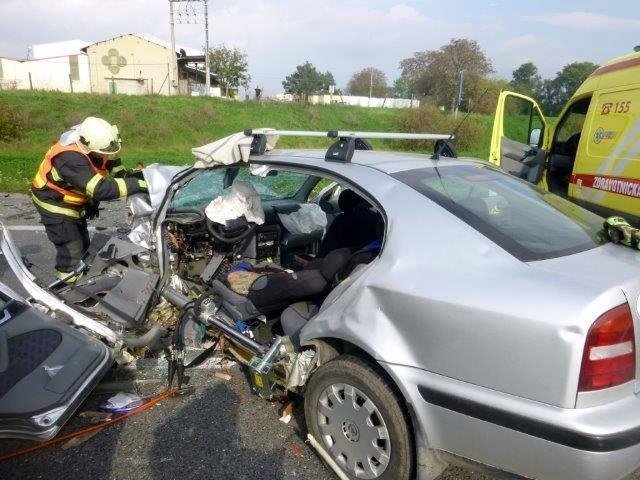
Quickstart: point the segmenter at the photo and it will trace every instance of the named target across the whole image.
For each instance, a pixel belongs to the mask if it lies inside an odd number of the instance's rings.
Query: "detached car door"
[[[546,152],[544,142],[546,127],[546,122],[537,102],[531,98],[514,92],[505,91],[500,94],[497,104],[493,127],[489,161],[511,174],[535,184],[539,183],[543,180]]]
[[[111,352],[104,344],[62,322],[50,317],[31,307],[6,286],[0,283],[0,438],[20,438],[42,441],[52,438],[60,429],[104,375],[113,362]]]

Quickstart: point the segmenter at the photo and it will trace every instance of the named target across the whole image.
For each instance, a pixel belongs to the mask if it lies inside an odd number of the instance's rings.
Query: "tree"
[[[410,78],[401,74],[394,82],[392,89],[392,97],[397,98],[412,98],[413,92],[413,86]]]
[[[483,114],[494,115],[498,99],[500,92],[506,89],[508,82],[501,79],[482,78],[478,81],[473,83],[465,88],[464,102],[461,107],[465,110]]]
[[[574,62],[563,67],[562,71],[559,72],[555,80],[558,82],[558,86],[566,97],[566,100],[568,100],[589,75],[590,76],[599,66],[591,62]]]
[[[530,83],[534,78],[538,76],[538,69],[532,62],[528,62],[520,65],[517,69],[513,71],[511,84],[523,84]]]
[[[563,67],[561,71],[557,73],[556,78],[552,80],[545,80],[543,83],[540,96],[540,101],[543,111],[550,115],[557,115],[561,110],[577,89],[591,73],[597,69],[599,66],[591,62],[574,62]]]
[[[415,53],[412,57],[404,59],[399,63],[402,74],[411,80],[414,92],[424,96],[429,96],[438,105],[450,105],[454,102],[460,72],[464,69],[464,77],[465,91],[493,71],[492,65],[476,41],[465,39],[452,39],[449,44],[443,46],[438,50],[427,50]],[[463,97],[463,106],[466,101]]]
[[[538,99],[542,110],[545,114],[554,116],[558,114],[562,108],[565,102],[565,98],[559,87],[559,83],[554,79],[545,79],[542,84],[541,90]]]
[[[247,54],[243,51],[237,48],[229,48],[223,45],[209,50],[209,62],[212,73],[215,74],[221,87],[225,92],[225,96],[228,96],[229,89],[236,89],[242,86],[247,89],[251,78],[248,72],[248,67]]]
[[[374,97],[386,97],[389,89],[388,87],[386,74],[382,71],[371,66],[353,74],[347,86],[347,93],[359,96],[369,96],[371,89],[371,95]]]
[[[538,73],[537,67],[530,61],[519,66],[512,74],[512,79],[509,83],[509,87],[510,89],[528,96],[537,97],[541,94],[543,82],[541,77]]]
[[[336,85],[333,76],[330,72],[320,73],[314,65],[307,61],[305,63],[296,67],[296,71],[286,77],[282,82],[283,87],[286,93],[296,94],[305,97],[311,94],[318,94],[328,92],[331,85]]]

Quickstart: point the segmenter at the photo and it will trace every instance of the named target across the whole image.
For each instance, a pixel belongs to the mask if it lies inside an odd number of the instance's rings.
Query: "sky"
[[[590,61],[600,64],[614,57],[631,52],[640,42],[640,1],[634,0],[413,0],[209,0],[210,44],[241,48],[248,54],[251,88],[262,87],[267,95],[282,92],[281,81],[300,64],[308,60],[320,70],[332,72],[339,88],[345,87],[352,74],[362,68],[375,67],[386,72],[390,85],[399,75],[398,63],[417,51],[437,49],[455,37],[476,40],[493,64],[495,77],[509,79],[513,70],[523,63],[532,61],[544,78],[552,78],[565,65],[574,61]],[[165,0],[1,0],[0,5],[0,56],[25,58],[29,45],[76,39],[99,41],[126,33],[147,33],[169,41],[169,2]],[[176,43],[200,49],[204,44],[202,3],[192,2],[179,8],[181,19],[202,22],[176,25]],[[187,10],[201,13],[186,15]]]

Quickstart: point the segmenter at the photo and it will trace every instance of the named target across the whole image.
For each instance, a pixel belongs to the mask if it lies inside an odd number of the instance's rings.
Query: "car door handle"
[[[537,148],[533,147],[532,148],[525,150],[524,153],[525,155],[522,160],[522,163],[528,166],[531,166],[537,158],[537,155],[539,151]]]

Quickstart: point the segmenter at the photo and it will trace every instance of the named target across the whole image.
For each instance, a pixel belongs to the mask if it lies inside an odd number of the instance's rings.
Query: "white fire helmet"
[[[117,153],[121,147],[121,142],[117,126],[111,124],[103,119],[95,117],[87,117],[77,128],[77,132],[79,136],[78,144],[81,148],[90,152],[94,152],[107,155],[111,155]]]

